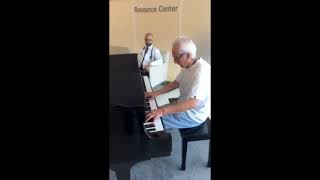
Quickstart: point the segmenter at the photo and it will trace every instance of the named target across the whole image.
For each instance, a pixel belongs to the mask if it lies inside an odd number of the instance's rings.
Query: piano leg
[[[116,171],[116,174],[117,180],[130,180],[130,171]]]
[[[112,167],[110,168],[115,171],[117,180],[130,180],[130,169],[132,165],[133,164],[129,164],[121,163],[122,164],[115,165]]]

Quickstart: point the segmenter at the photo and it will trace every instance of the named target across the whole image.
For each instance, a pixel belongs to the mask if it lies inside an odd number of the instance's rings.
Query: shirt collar
[[[197,58],[197,60],[193,65],[186,69],[191,70],[203,59],[201,58],[200,56],[198,60]]]
[[[149,50],[153,48],[153,43],[152,45],[148,47]],[[144,47],[147,48],[147,46]]]

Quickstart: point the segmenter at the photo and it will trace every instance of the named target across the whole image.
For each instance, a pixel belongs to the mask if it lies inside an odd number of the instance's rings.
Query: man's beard
[[[151,43],[145,43],[147,47],[151,46],[153,44]]]

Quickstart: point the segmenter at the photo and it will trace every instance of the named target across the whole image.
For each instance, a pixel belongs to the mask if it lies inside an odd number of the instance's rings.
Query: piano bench
[[[194,141],[209,140],[209,153],[207,167],[211,167],[211,121],[208,117],[207,120],[199,126],[191,128],[187,128],[179,129],[180,134],[182,139],[182,159],[181,170],[185,170],[185,165],[187,152],[187,148],[188,142]]]

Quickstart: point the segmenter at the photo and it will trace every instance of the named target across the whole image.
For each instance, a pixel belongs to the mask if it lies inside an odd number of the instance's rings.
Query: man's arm
[[[179,102],[175,104],[171,104],[165,105],[159,108],[162,109],[163,109],[164,114],[163,115],[174,113],[181,112],[185,112],[187,110],[192,109],[196,107],[198,103],[198,100],[194,98],[190,98],[190,99],[180,102]]]
[[[146,97],[153,98],[157,96],[162,94],[167,93],[179,87],[179,83],[176,81],[174,81],[170,83],[164,87],[157,91],[151,92],[146,92],[145,95]]]
[[[150,61],[150,66],[160,65],[163,64],[163,60],[160,52],[157,48],[154,52],[154,56],[155,60],[151,62]]]
[[[160,117],[168,114],[180,112],[184,112],[187,110],[192,109],[196,107],[198,103],[198,100],[194,98],[191,98],[182,102],[176,103],[178,104],[173,104],[165,105],[161,107],[158,109],[154,110],[150,112],[146,115],[146,121],[148,121],[152,119],[152,118],[156,119]]]

